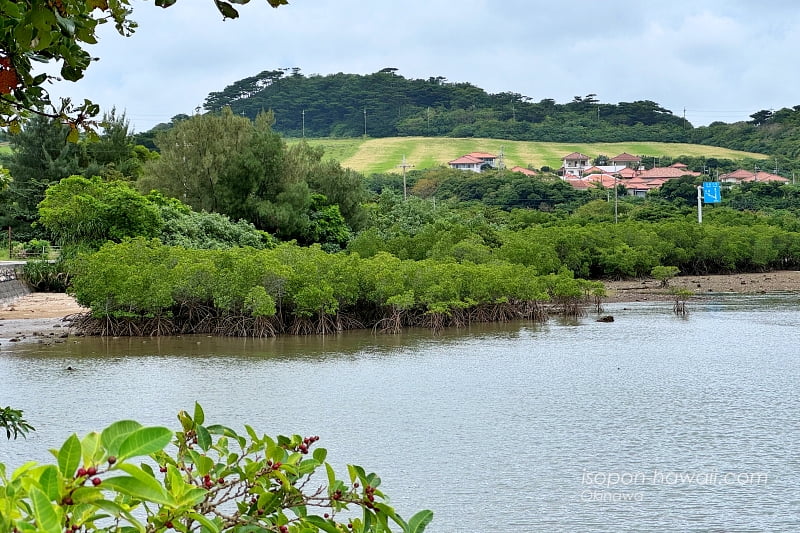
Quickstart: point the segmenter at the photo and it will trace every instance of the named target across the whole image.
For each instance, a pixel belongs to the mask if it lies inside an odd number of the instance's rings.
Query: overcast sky
[[[536,101],[551,97],[561,104],[594,92],[604,104],[651,99],[696,125],[745,120],[755,111],[800,105],[800,69],[794,56],[800,49],[800,2],[796,0],[547,0],[290,0],[290,5],[274,10],[263,0],[240,6],[241,19],[223,21],[212,0],[181,0],[167,10],[155,7],[152,1],[135,0],[133,17],[140,25],[133,37],[122,38],[109,27],[103,30],[100,43],[89,50],[100,60],[92,64],[83,80],[76,83],[60,82],[51,87],[51,95],[91,99],[107,110],[113,106],[126,113],[136,131],[144,131],[181,113],[192,114],[210,92],[217,91],[242,78],[282,67],[300,67],[302,74],[371,73],[390,66],[407,78],[445,77],[449,82],[469,82],[491,93],[515,91]]]

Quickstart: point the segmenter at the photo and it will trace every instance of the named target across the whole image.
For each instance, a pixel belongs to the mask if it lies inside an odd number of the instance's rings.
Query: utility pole
[[[403,184],[404,202],[407,198],[407,194],[406,173],[406,168],[412,168],[414,165],[407,163],[405,154],[403,156],[402,163],[398,166],[402,168],[403,174]]]
[[[364,113],[364,137],[368,136],[367,135],[367,110],[365,106],[363,113]]]
[[[302,136],[304,139],[305,135],[305,111],[303,108],[302,113]]]

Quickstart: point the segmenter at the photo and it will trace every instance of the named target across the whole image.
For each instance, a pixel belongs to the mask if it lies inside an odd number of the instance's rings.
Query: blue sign
[[[703,182],[703,201],[706,203],[721,203],[721,197],[720,182]]]

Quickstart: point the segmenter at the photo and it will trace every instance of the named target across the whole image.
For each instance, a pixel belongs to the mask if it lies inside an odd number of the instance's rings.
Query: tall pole
[[[406,171],[407,168],[413,167],[413,165],[407,163],[405,154],[403,157],[402,162],[399,166],[402,168],[403,176],[403,186],[404,200],[408,199],[407,198],[407,194]]]
[[[614,180],[614,201],[614,219],[616,225],[618,222],[618,192],[617,179],[616,175],[613,176]]]
[[[365,106],[363,113],[364,113],[364,137],[368,136],[367,135],[367,110]]]
[[[302,113],[302,136],[304,139],[305,135],[305,111],[303,108]]]
[[[702,225],[702,196],[703,186],[698,184],[697,189],[697,195],[698,217],[698,223]]]

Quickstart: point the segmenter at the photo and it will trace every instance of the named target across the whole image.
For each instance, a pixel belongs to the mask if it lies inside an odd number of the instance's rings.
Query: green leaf
[[[99,462],[103,460],[105,452],[102,447],[100,436],[97,432],[91,432],[85,436],[81,441],[82,459],[85,464],[99,464]]]
[[[81,444],[76,434],[73,433],[62,446],[58,453],[58,466],[61,473],[65,478],[69,478],[73,477],[80,463],[82,454]]]
[[[198,424],[196,429],[198,444],[202,450],[206,451],[210,448],[212,444],[212,440],[208,430],[205,427]]]
[[[128,420],[124,420],[113,423],[101,432],[101,442],[109,455],[118,455],[120,443],[128,436],[135,431],[143,427],[139,422]]]
[[[34,486],[31,489],[29,494],[33,505],[34,516],[37,524],[37,532],[46,533],[61,533],[63,520],[61,516],[60,508],[51,503],[48,497],[38,488]]]
[[[196,521],[206,528],[209,533],[219,533],[220,529],[219,525],[200,514],[195,512],[187,513],[188,518],[192,519]]]
[[[328,533],[340,533],[341,531],[332,520],[327,520],[322,517],[315,515],[309,516],[304,519],[312,525]]]
[[[409,519],[407,529],[405,529],[405,533],[423,533],[428,524],[433,520],[433,512],[430,510],[421,510]]]
[[[175,501],[154,478],[151,483],[140,478],[125,476],[118,476],[103,480],[102,485],[103,489],[110,489],[135,498],[150,501],[157,504],[171,506],[175,506]]]
[[[200,404],[196,401],[194,412],[194,420],[195,424],[199,425],[203,424],[205,419],[204,416],[204,412]]]
[[[320,463],[324,462],[327,456],[327,450],[324,448],[318,448],[313,451],[312,456],[314,459]]]
[[[146,455],[162,450],[171,440],[173,436],[173,432],[169,429],[164,427],[147,427],[138,429],[129,435],[120,443],[118,457],[119,461],[134,457]]]
[[[225,18],[229,18],[234,19],[239,17],[239,13],[230,3],[220,0],[214,0],[217,7],[220,12]]]
[[[54,465],[46,465],[43,469],[39,479],[39,484],[44,492],[51,501],[58,501],[60,498],[60,494],[59,471]]]
[[[137,531],[145,531],[144,526],[128,511],[117,503],[107,500],[98,500],[93,502],[92,504],[114,516],[123,516],[135,527]]]
[[[185,492],[178,498],[176,498],[176,503],[178,507],[193,507],[200,504],[205,499],[207,492],[206,490],[198,487],[194,487]]]

